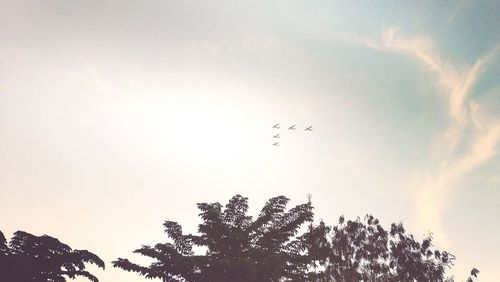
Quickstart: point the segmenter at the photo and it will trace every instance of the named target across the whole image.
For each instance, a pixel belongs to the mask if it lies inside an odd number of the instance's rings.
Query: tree
[[[184,235],[181,227],[177,222],[168,221],[164,223],[165,231],[171,241],[167,243],[159,243],[154,246],[143,246],[133,252],[155,260],[148,266],[142,266],[131,262],[127,259],[119,258],[113,262],[113,266],[129,271],[136,272],[147,278],[159,278],[165,281],[213,282],[218,281],[258,282],[291,281],[326,282],[334,281],[339,282],[361,281],[366,282],[386,282],[455,281],[452,277],[446,277],[445,271],[453,265],[454,256],[446,251],[434,249],[431,234],[418,241],[413,235],[407,234],[402,224],[392,224],[389,230],[385,230],[377,219],[369,214],[362,219],[348,220],[341,216],[337,225],[329,226],[322,221],[316,226],[312,224],[313,214],[311,201],[286,211],[286,206],[289,200],[283,196],[272,198],[267,202],[255,220],[247,214],[248,206],[246,198],[236,194],[224,208],[218,203],[202,203],[198,205],[202,222],[198,227],[198,235]],[[193,246],[205,247],[206,254],[196,254],[193,250]],[[479,272],[475,267],[466,282],[472,282]],[[309,222],[308,228],[299,236],[299,230],[302,225]]]
[[[310,262],[306,250],[305,241],[296,236],[300,228],[304,223],[312,221],[313,216],[312,207],[310,202],[296,206],[286,212],[286,206],[290,199],[283,196],[272,198],[265,204],[256,220],[247,215],[248,205],[248,199],[236,194],[223,209],[220,203],[198,203],[201,218],[203,222],[198,226],[198,235],[183,235],[181,226],[177,222],[168,221],[164,223],[165,230],[172,243],[158,243],[153,247],[145,245],[133,252],[152,258],[156,260],[149,266],[141,266],[131,262],[127,259],[120,258],[113,262],[113,266],[129,271],[136,272],[148,278],[159,278],[165,281],[211,281],[215,282],[228,281],[254,282],[277,281],[306,281],[310,271],[308,266]],[[195,254],[192,246],[198,246],[206,248],[206,254]]]
[[[85,271],[85,263],[92,263],[104,269],[104,262],[96,255],[86,250],[73,250],[67,245],[62,243],[55,238],[45,235],[41,236],[37,236],[21,231],[15,232],[13,237],[8,245],[3,233],[0,230],[0,281],[19,282],[31,281],[38,282],[45,281],[62,282],[66,281],[65,276],[72,279],[78,276],[85,277],[94,282],[98,282],[97,278],[87,271]]]
[[[407,281],[454,281],[453,278],[445,277],[445,270],[453,265],[454,256],[447,252],[433,249],[432,236],[428,235],[420,242],[415,239],[413,235],[406,234],[402,224],[392,224],[390,230],[386,231],[380,224],[379,220],[371,215],[366,215],[363,221],[359,218],[353,221],[345,221],[344,217],[340,216],[338,225],[329,228],[322,222],[316,227],[311,226],[305,237],[309,249],[314,261],[323,267],[324,271],[318,274],[315,281]],[[477,277],[479,271],[474,268],[471,272],[471,276]],[[473,281],[470,277],[468,281]]]

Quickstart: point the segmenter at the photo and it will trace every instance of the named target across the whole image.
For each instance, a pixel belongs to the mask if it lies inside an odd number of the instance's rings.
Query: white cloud
[[[470,97],[477,80],[489,64],[500,52],[500,44],[496,45],[491,51],[477,59],[471,66],[463,65],[456,65],[444,60],[436,53],[431,40],[424,37],[406,37],[401,35],[399,27],[390,27],[383,31],[382,42],[378,43],[358,37],[353,37],[353,41],[373,49],[402,54],[415,59],[435,75],[434,77],[441,93],[445,96],[447,103],[446,107],[449,118],[448,126],[441,131],[436,139],[435,150],[432,155],[437,156],[437,161],[431,169],[419,172],[414,183],[417,213],[417,222],[421,228],[428,228],[433,231],[437,239],[442,243],[446,243],[445,236],[441,226],[442,216],[447,196],[466,174],[483,164],[497,154],[497,146],[500,140],[500,121],[491,118],[481,113],[481,105]]]

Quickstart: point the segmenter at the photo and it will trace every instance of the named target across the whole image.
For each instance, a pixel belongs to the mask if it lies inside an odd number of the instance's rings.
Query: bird
[[[276,134],[278,135],[274,135],[273,138],[280,138],[280,134]]]
[[[279,146],[279,142],[277,142],[275,143],[271,144],[274,146]]]
[[[312,126],[310,126],[306,128],[305,131],[312,131]]]
[[[295,130],[295,125],[293,125],[289,127],[288,130]]]
[[[273,128],[279,129],[280,127],[279,128],[279,123],[274,125],[273,124]]]

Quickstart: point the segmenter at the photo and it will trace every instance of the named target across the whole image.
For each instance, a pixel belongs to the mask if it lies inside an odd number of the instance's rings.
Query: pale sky
[[[500,32],[500,1],[89,1],[38,1],[0,0],[0,229],[9,239],[16,230],[53,236],[75,248],[92,250],[106,262],[107,271],[92,271],[102,281],[146,281],[137,274],[112,268],[110,262],[120,257],[143,261],[131,252],[142,245],[165,241],[162,224],[166,220],[178,221],[187,232],[195,232],[199,222],[196,202],[225,202],[236,193],[248,196],[254,217],[268,198],[282,194],[292,199],[291,205],[307,201],[306,193],[312,193],[316,216],[333,225],[342,214],[351,219],[371,212],[387,226],[400,221],[417,237],[433,231],[438,249],[446,249],[458,257],[452,272],[463,281],[472,267],[480,269],[480,282],[498,279],[500,244],[500,156]],[[274,123],[282,123],[280,147],[273,146]],[[299,130],[293,132],[282,129],[296,123]],[[302,131],[308,125],[315,127],[313,132]]]

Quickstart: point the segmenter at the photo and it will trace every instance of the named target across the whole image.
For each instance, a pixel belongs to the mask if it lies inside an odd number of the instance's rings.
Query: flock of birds
[[[304,131],[312,131],[313,129],[313,127],[311,126],[304,128]],[[272,126],[273,129],[280,129],[280,125],[279,123]],[[288,127],[288,130],[296,130],[295,124]],[[275,135],[273,135],[273,140],[274,138],[278,139],[280,138],[280,134],[279,133]],[[271,145],[275,146],[279,146],[279,141],[276,142]]]

